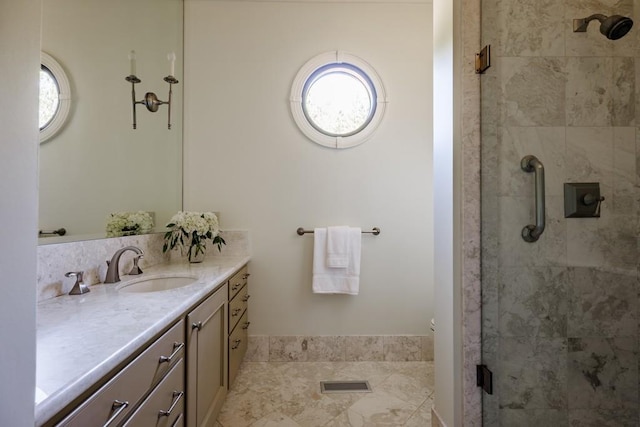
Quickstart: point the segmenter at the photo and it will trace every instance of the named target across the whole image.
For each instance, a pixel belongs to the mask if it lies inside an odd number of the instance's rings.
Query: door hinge
[[[491,65],[491,58],[490,45],[486,45],[477,55],[476,53],[475,68],[476,74],[483,74]]]
[[[477,371],[477,386],[482,387],[484,391],[488,394],[493,395],[493,385],[492,372],[488,369],[486,365],[476,365]]]

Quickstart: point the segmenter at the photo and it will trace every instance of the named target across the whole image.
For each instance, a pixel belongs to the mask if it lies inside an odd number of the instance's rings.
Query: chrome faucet
[[[142,257],[144,251],[134,246],[128,246],[123,248],[116,251],[111,260],[107,260],[108,267],[104,283],[115,283],[120,281],[119,272],[119,263],[121,255],[125,252],[130,250],[138,254],[137,258]],[[139,270],[141,271],[136,274],[140,274],[143,271]]]

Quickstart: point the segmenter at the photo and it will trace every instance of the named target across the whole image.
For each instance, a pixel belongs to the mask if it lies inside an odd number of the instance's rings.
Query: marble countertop
[[[121,283],[92,285],[89,293],[81,295],[65,295],[41,302],[37,307],[37,333],[36,404],[35,414],[36,426],[44,423],[133,355],[144,345],[179,318],[188,310],[231,277],[233,273],[249,261],[249,256],[214,256],[199,264],[189,264],[183,261],[143,268],[144,274],[135,276],[121,276]],[[120,292],[116,289],[129,281],[147,277],[170,276],[172,275],[193,275],[197,280],[194,284],[179,288],[158,292],[136,293]]]

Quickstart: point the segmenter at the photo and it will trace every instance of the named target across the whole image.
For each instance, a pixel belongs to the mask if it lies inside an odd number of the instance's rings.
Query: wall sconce
[[[132,89],[133,129],[137,129],[136,108],[137,104],[144,104],[149,112],[158,112],[159,106],[164,104],[168,105],[168,129],[171,130],[171,114],[172,92],[172,85],[180,82],[173,76],[175,72],[175,53],[168,54],[168,59],[170,63],[170,74],[162,79],[169,84],[169,90],[168,101],[160,101],[154,92],[146,92],[144,99],[140,101],[136,101],[135,88],[135,84],[142,82],[136,75],[136,56],[135,51],[131,51],[129,55],[130,65],[130,75],[124,79],[132,84]]]

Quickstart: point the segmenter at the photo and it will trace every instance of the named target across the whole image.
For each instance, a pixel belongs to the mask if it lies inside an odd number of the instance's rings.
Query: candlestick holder
[[[168,129],[171,130],[171,115],[172,93],[172,85],[180,83],[174,76],[170,75],[166,76],[163,80],[169,84],[169,88],[168,101],[161,101],[154,92],[147,92],[142,100],[136,102],[135,85],[142,82],[137,76],[133,75],[125,76],[125,80],[131,83],[132,108],[133,110],[133,129],[137,129],[137,124],[136,107],[138,103],[146,106],[147,110],[151,112],[157,112],[160,106],[164,104],[168,105]]]

